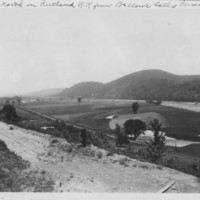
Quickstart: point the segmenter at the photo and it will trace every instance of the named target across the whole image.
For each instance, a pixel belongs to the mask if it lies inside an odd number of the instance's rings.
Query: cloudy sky
[[[10,93],[21,93],[49,88],[65,87],[69,87],[76,83],[83,81],[91,81],[108,82],[130,73],[145,69],[160,69],[179,74],[200,74],[200,24],[199,22],[200,14],[199,10],[135,10],[131,9],[127,10],[98,10],[94,11],[86,10],[74,10],[37,8],[39,9],[1,9],[0,14],[0,95]]]

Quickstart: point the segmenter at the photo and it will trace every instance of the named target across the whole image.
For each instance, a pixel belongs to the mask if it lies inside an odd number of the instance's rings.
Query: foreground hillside
[[[94,82],[86,82],[77,84],[68,89],[63,90],[58,96],[65,98],[69,97],[72,98],[77,98],[78,96],[87,97],[110,98],[115,98],[152,99],[172,100],[183,101],[196,101],[200,99],[199,91],[200,85],[200,75],[192,75],[184,76],[172,74],[161,70],[144,70],[142,71],[136,72],[125,76],[118,79],[105,84]]]
[[[11,131],[8,124],[0,122],[0,139],[6,142],[9,149],[15,152],[15,153],[31,163],[31,169],[46,170],[46,172],[55,183],[54,191],[61,192],[144,192],[156,192],[167,184],[172,181],[176,181],[175,185],[167,192],[200,192],[200,185],[197,178],[174,170],[147,163],[143,163],[133,159],[118,155],[113,155],[103,150],[98,149],[94,146],[83,149],[80,145],[69,144],[64,140],[56,138],[36,132],[16,127]]]

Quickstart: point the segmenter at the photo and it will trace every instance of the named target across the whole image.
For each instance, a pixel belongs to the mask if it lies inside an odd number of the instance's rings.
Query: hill
[[[159,98],[165,100],[190,100],[195,98],[198,93],[198,88],[192,87],[193,91],[192,89],[185,86],[191,83],[196,83],[195,80],[200,79],[199,75],[184,76],[172,74],[164,71],[158,70],[146,70],[133,73],[113,81],[104,85],[102,89],[99,94],[100,96],[109,97],[125,98],[146,99],[157,99]]]
[[[103,85],[102,83],[96,82],[83,82],[76,84],[70,88],[68,89],[63,90],[59,95],[61,97],[68,97],[73,98],[81,96],[84,97],[90,97],[97,96],[98,94],[98,92],[101,88],[102,90]]]
[[[22,96],[37,97],[51,97],[57,95],[63,91],[65,89],[63,88],[48,88],[50,89],[46,89],[39,91],[37,91],[25,94]]]
[[[148,99],[160,99],[165,100],[188,101],[197,101],[200,97],[200,75],[177,75],[160,70],[143,70],[127,75],[115,80],[105,84],[100,83],[96,82],[85,82],[77,84],[68,89],[64,90],[59,96],[64,97],[75,97],[79,96],[86,97],[109,98],[117,98]]]

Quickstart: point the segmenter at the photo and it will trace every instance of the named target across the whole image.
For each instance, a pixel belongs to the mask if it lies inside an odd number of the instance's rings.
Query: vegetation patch
[[[97,154],[97,158],[100,159],[103,157],[103,154],[100,150]]]
[[[123,158],[119,160],[119,164],[125,166],[123,167],[128,167],[129,166],[128,163],[129,159],[125,157],[126,158]]]
[[[23,191],[40,192],[49,192],[53,190],[54,188],[54,183],[48,176],[45,171],[31,171],[29,170],[30,164],[28,161],[24,161],[21,157],[17,156],[14,152],[12,152],[8,149],[6,144],[2,141],[0,139],[0,191],[3,192],[19,192]]]

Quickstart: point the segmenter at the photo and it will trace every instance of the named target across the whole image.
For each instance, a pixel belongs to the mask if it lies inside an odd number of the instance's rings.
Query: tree
[[[78,97],[77,101],[78,99],[78,103],[81,103],[82,102],[82,98],[80,97]]]
[[[147,150],[147,157],[148,157],[150,161],[155,162],[159,160],[164,156],[165,146],[165,136],[162,130],[162,121],[161,123],[158,119],[154,119],[150,124],[151,128],[154,134],[154,139],[149,142],[147,142],[148,148],[147,146],[146,152]]]
[[[66,129],[66,124],[62,121],[60,121],[56,120],[54,126],[58,131],[62,131]]]
[[[116,146],[124,144],[128,144],[129,142],[128,138],[126,134],[122,128],[117,124],[116,125],[115,129],[116,141]]]
[[[132,135],[130,136],[134,135],[134,140],[136,140],[139,135],[143,133],[144,133],[145,129],[146,131],[146,126],[145,122],[142,121],[138,119],[132,120],[134,119],[130,119],[128,120],[124,123],[125,134],[126,133],[128,135]]]
[[[138,111],[139,107],[139,103],[137,102],[133,102],[132,105],[132,110],[135,115]]]
[[[161,139],[162,127],[162,122],[161,122],[157,119],[155,118],[151,123],[150,121],[151,130],[153,131],[154,135],[154,141],[156,144],[160,144]]]
[[[16,122],[17,120],[18,122],[20,118],[17,114],[15,107],[9,104],[5,104],[2,109],[1,112],[1,116],[2,114],[3,119]]]

